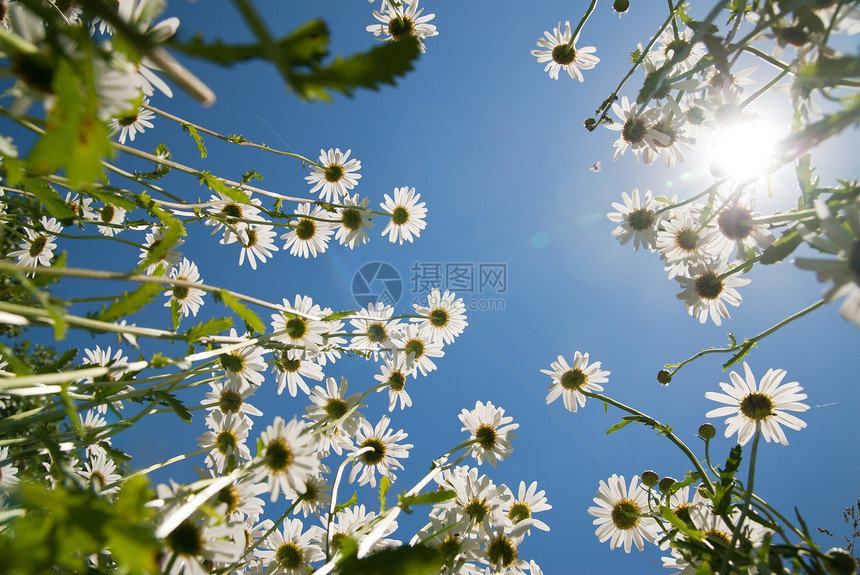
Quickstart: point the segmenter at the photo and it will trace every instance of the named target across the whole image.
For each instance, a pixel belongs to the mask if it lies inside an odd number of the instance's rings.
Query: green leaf
[[[607,435],[611,434],[625,427],[637,420],[634,418],[624,417],[622,421],[611,426],[606,432]]]
[[[102,159],[111,155],[112,149],[110,144],[108,127],[98,116],[98,99],[95,93],[92,65],[92,60],[78,61],[74,70],[69,60],[61,59],[56,66],[51,87],[58,98],[49,115],[48,124],[51,128],[42,135],[31,151],[27,163],[30,170],[40,174],[54,173],[63,167],[72,187],[87,187],[103,177]]]
[[[405,492],[398,496],[398,500],[404,512],[411,513],[410,507],[414,505],[429,504],[431,505],[452,499],[456,497],[456,492],[449,490],[437,490],[411,496],[405,495]]]
[[[336,515],[336,514],[342,510],[350,507],[356,504],[357,500],[357,494],[358,493],[354,492],[351,498],[347,501],[336,506],[332,516]]]
[[[192,423],[192,415],[182,402],[175,397],[175,395],[165,391],[156,391],[153,395],[164,402],[168,406],[178,415],[181,420],[187,423]]]
[[[70,362],[77,356],[78,349],[73,348],[66,351],[57,359],[52,363],[36,370],[36,373],[46,373],[59,372],[65,370]]]
[[[87,194],[100,201],[106,204],[110,204],[124,209],[128,212],[134,211],[138,206],[135,202],[118,194],[109,191],[104,189],[93,188],[87,191]]]
[[[176,332],[178,328],[181,321],[181,305],[176,299],[171,299],[170,302],[171,319],[173,331]]]
[[[205,159],[208,154],[204,141],[195,127],[186,123],[182,124],[183,131],[191,135],[193,139],[194,139],[200,153],[201,159]]]
[[[328,54],[329,35],[325,21],[316,18],[300,26],[287,35],[275,42],[274,54],[267,54],[260,44],[226,44],[218,40],[208,43],[199,32],[188,43],[174,43],[174,47],[190,55],[228,66],[241,62],[256,59],[271,60],[271,56],[286,62],[292,67],[301,66],[310,66],[319,62]]]
[[[361,559],[350,556],[339,563],[340,572],[352,575],[430,575],[439,572],[444,562],[444,557],[436,548],[425,545],[419,544],[418,545],[384,549]]]
[[[239,203],[246,204],[250,204],[250,197],[242,191],[238,189],[228,186],[221,180],[207,171],[200,172],[199,179],[200,183],[204,184],[213,191],[221,193],[232,200]]]
[[[213,334],[224,332],[230,329],[233,325],[232,318],[227,317],[223,318],[215,318],[199,323],[186,331],[184,335],[186,340],[191,343],[201,340],[204,337]]]
[[[771,265],[780,262],[791,254],[797,247],[803,243],[803,238],[795,227],[785,231],[781,237],[775,242],[765,249],[759,262],[765,265]]]
[[[35,196],[39,203],[45,207],[51,215],[67,225],[74,219],[75,215],[55,189],[42,181],[31,178],[27,178],[24,183],[24,188]]]
[[[348,311],[335,312],[328,315],[322,318],[323,321],[332,321],[344,318],[354,314],[358,310],[346,310]]]
[[[744,343],[739,351],[735,354],[726,362],[725,362],[722,367],[724,371],[737,363],[746,356],[753,347],[756,347],[756,344],[752,341],[748,339],[745,339]]]
[[[139,265],[135,273],[141,274],[151,265],[161,262],[170,250],[175,247],[181,236],[185,235],[185,230],[182,224],[178,220],[155,208],[153,212],[160,216],[163,215],[167,223],[163,236],[155,243],[148,248],[146,257]]]
[[[383,84],[395,84],[395,79],[413,69],[413,61],[419,56],[419,47],[417,38],[410,36],[397,41],[386,43],[363,53],[357,53],[346,58],[338,57],[328,66],[315,68],[307,73],[296,73],[287,78],[291,88],[303,99],[331,101],[332,97],[330,89],[350,96],[355,88],[362,87],[376,90]]]
[[[386,507],[386,495],[390,487],[390,482],[387,476],[382,476],[380,483],[379,495],[380,507],[380,515],[385,511]]]
[[[265,331],[265,326],[257,315],[246,306],[240,302],[233,296],[225,290],[222,289],[217,292],[224,303],[232,309],[246,324],[256,332],[261,333]]]
[[[860,76],[860,57],[856,56],[842,55],[829,56],[821,55],[814,62],[801,66],[797,74],[798,79],[803,82],[812,84],[818,87],[831,87],[837,85],[847,78]]]
[[[157,283],[144,283],[136,290],[130,293],[126,292],[107,308],[103,307],[98,315],[98,319],[102,321],[113,321],[137,312],[139,311],[159,295],[164,287]]]
[[[32,373],[30,367],[24,362],[17,357],[12,348],[5,344],[0,344],[0,356],[8,362],[8,368],[10,368],[15,375],[29,375]]]

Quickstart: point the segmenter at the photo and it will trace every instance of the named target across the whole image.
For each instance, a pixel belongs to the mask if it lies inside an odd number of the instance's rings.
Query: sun
[[[711,152],[712,156],[711,171],[716,177],[727,177],[733,180],[742,181],[764,174],[773,162],[777,145],[779,139],[776,132],[764,122],[754,120],[746,122],[740,122],[722,130],[713,142]]]

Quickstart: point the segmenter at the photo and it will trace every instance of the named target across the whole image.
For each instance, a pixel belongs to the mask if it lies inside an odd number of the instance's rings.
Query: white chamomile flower
[[[372,487],[376,487],[376,470],[393,482],[397,479],[393,469],[403,469],[403,464],[398,460],[408,458],[408,450],[412,448],[413,444],[397,443],[407,438],[408,434],[402,430],[395,432],[388,428],[390,420],[387,416],[383,415],[377,425],[373,426],[365,419],[360,419],[358,430],[355,435],[355,451],[370,448],[357,457],[349,476],[349,481],[353,483],[357,478],[360,486],[369,483]]]
[[[93,487],[98,493],[105,494],[110,494],[117,493],[120,487],[119,483],[123,478],[116,472],[116,465],[103,451],[90,456],[84,464],[84,468],[82,475]]]
[[[601,479],[597,497],[593,499],[597,506],[588,507],[588,513],[596,518],[592,523],[598,526],[595,532],[600,542],[609,541],[611,550],[623,545],[625,552],[629,553],[634,543],[640,551],[644,549],[644,541],[655,542],[659,529],[658,524],[651,518],[644,515],[648,510],[648,492],[640,486],[638,475],[632,478],[628,489],[624,477],[613,474],[606,483]]]
[[[314,304],[312,299],[308,296],[295,295],[295,303],[292,307],[287,299],[283,299],[283,311],[271,315],[271,326],[276,334],[272,336],[272,340],[316,353],[324,343],[323,335],[329,330],[325,322],[321,321],[322,311],[318,304]]]
[[[502,507],[510,521],[515,524],[527,519],[532,520],[532,526],[543,531],[549,531],[550,529],[548,525],[542,521],[535,519],[532,514],[539,512],[548,510],[553,507],[548,504],[544,490],[537,491],[538,486],[537,481],[533,481],[527,488],[525,481],[520,481],[516,498],[515,498],[509,488],[507,492],[508,499]]]
[[[180,285],[174,285],[162,294],[169,298],[163,307],[171,307],[172,302],[176,302],[180,307],[180,312],[184,318],[190,315],[196,316],[199,309],[203,304],[202,296],[206,293],[203,289]],[[200,285],[203,281],[195,264],[184,257],[177,267],[172,268],[170,272],[170,278]]]
[[[487,536],[492,532],[491,515],[501,511],[502,507],[509,502],[508,495],[503,486],[496,486],[488,476],[479,474],[478,469],[465,466],[460,466],[447,470],[434,479],[442,489],[455,491],[455,497],[439,504],[434,505],[434,509],[446,510],[454,509],[463,517],[468,518],[468,523],[477,526],[480,536]]]
[[[147,267],[145,273],[151,276],[161,264],[164,274],[169,274],[174,267],[178,266],[182,257],[182,253],[176,249],[186,241],[180,237],[162,256]],[[144,243],[141,248],[141,252],[139,256],[139,263],[143,263],[149,255],[150,252],[161,244],[166,233],[163,228],[156,228],[147,233]]]
[[[737,259],[744,260],[762,252],[774,242],[775,238],[768,229],[768,224],[755,223],[754,218],[758,215],[742,202],[735,201],[721,209],[717,219],[718,227],[721,233],[719,240],[714,242],[714,251],[719,252],[722,259],[730,259],[733,250]]]
[[[223,412],[219,410],[209,412],[205,420],[209,430],[197,438],[201,448],[211,450],[206,458],[207,466],[215,468],[218,472],[222,473],[243,462],[251,459],[250,451],[246,443],[251,425],[247,417],[242,413]]]
[[[314,440],[310,433],[305,432],[306,424],[295,418],[288,423],[278,415],[274,421],[260,436],[264,447],[257,477],[261,480],[266,480],[272,501],[276,501],[280,493],[288,494],[303,489],[308,476],[316,475],[319,471],[320,463],[314,448]]]
[[[669,273],[669,279],[674,279],[676,275],[681,274],[688,275],[689,266],[701,263],[706,264],[710,263],[715,256],[714,252],[719,233],[715,227],[704,227],[697,221],[692,210],[688,209],[675,210],[672,219],[663,220],[661,228],[657,233],[656,247],[660,255],[666,262],[666,269]]]
[[[418,203],[421,194],[415,194],[415,188],[402,187],[394,189],[394,198],[384,194],[385,202],[380,204],[382,210],[391,216],[390,220],[382,231],[382,237],[388,236],[392,244],[397,240],[401,246],[404,240],[412,242],[414,237],[419,237],[421,232],[426,226],[425,218],[427,212],[424,202]]]
[[[355,329],[350,347],[356,350],[377,352],[381,349],[391,349],[393,345],[391,339],[396,336],[402,328],[399,319],[391,319],[395,309],[381,302],[367,304],[367,308],[360,310],[350,322],[351,326]]]
[[[361,414],[355,410],[362,394],[357,393],[346,397],[347,380],[342,377],[339,383],[332,376],[326,379],[326,387],[315,386],[309,398],[314,405],[306,407],[307,412],[306,417],[316,425],[323,424],[334,424],[326,430],[315,434],[318,452],[326,454],[333,450],[336,454],[341,455],[343,449],[355,449],[351,438],[357,433]]]
[[[736,307],[742,303],[742,298],[736,288],[749,284],[752,280],[734,275],[721,279],[717,279],[723,274],[729,271],[728,263],[719,260],[709,265],[700,263],[691,266],[688,271],[689,275],[678,275],[674,278],[682,285],[682,292],[676,295],[678,299],[684,300],[686,308],[690,316],[697,317],[700,323],[705,324],[710,316],[715,325],[720,326],[723,318],[730,318],[726,304]]]
[[[422,15],[423,9],[418,8],[419,0],[407,0],[403,2],[392,2],[383,0],[382,10],[373,12],[374,18],[379,22],[368,26],[365,29],[384,41],[396,41],[402,38],[412,36],[418,40],[420,52],[424,53],[426,49],[423,42],[424,38],[432,37],[438,35],[435,25],[428,23],[435,18],[435,14]]]
[[[595,47],[575,47],[579,34],[571,40],[572,34],[570,22],[566,21],[563,31],[560,21],[552,32],[547,31],[537,42],[538,49],[531,50],[531,54],[537,58],[538,63],[547,63],[544,69],[552,79],[557,79],[560,71],[565,70],[571,78],[583,82],[584,80],[581,70],[593,69],[599,61],[598,57],[594,56]]]
[[[42,216],[40,220],[41,229],[37,231],[32,228],[26,228],[27,239],[18,244],[20,249],[9,253],[8,257],[17,257],[17,266],[25,268],[34,268],[38,266],[50,266],[53,255],[53,251],[57,246],[53,241],[57,238],[52,234],[62,232],[62,226],[53,218]],[[33,276],[35,272],[28,272],[29,277]]]
[[[541,372],[551,376],[553,381],[546,399],[548,405],[562,395],[566,410],[576,413],[578,407],[585,407],[586,397],[583,392],[599,393],[605,389],[599,383],[607,383],[610,372],[601,370],[601,361],[588,364],[589,354],[576,351],[571,366],[560,354],[557,361],[551,364],[551,370],[541,370]]]
[[[118,140],[120,144],[125,144],[127,139],[134,142],[137,133],[143,133],[146,127],[152,129],[154,126],[151,121],[155,118],[155,113],[142,106],[119,113],[109,121],[109,126],[114,132],[119,131],[120,133]],[[145,97],[143,104],[148,106],[149,100]]]
[[[204,220],[204,225],[213,227],[212,235],[223,229],[224,234],[220,243],[227,244],[237,242],[237,232],[250,224],[240,220],[251,220],[255,221],[260,219],[260,209],[261,201],[257,198],[250,198],[250,203],[239,203],[219,191],[218,196],[212,195],[205,211],[212,216]]]
[[[224,414],[231,413],[235,415],[242,413],[248,416],[262,416],[264,413],[246,401],[257,390],[256,386],[247,386],[241,382],[226,380],[228,381],[210,382],[210,391],[206,393],[201,405],[206,405],[208,411],[219,410]],[[250,426],[253,420],[248,419]]]
[[[336,229],[335,238],[342,244],[352,249],[369,241],[367,232],[373,225],[372,218],[375,214],[367,207],[369,200],[368,196],[359,201],[359,194],[353,196],[345,195],[342,201],[343,207],[337,210],[340,217],[340,224]]]
[[[103,236],[112,237],[117,234],[123,229],[122,224],[125,218],[126,210],[120,207],[107,203],[96,213],[97,221],[102,223],[96,227]]]
[[[638,251],[640,246],[648,248],[652,253],[655,249],[658,224],[664,218],[656,212],[662,207],[652,196],[651,190],[647,190],[642,198],[638,189],[632,189],[632,194],[622,193],[623,203],[612,202],[612,207],[619,211],[610,213],[606,216],[612,221],[619,224],[611,233],[618,239],[623,246],[632,240],[634,251]]]
[[[243,390],[248,386],[256,387],[262,384],[265,378],[264,373],[267,366],[263,357],[263,349],[255,345],[251,345],[243,347],[230,349],[220,355],[220,363],[225,372],[227,380],[234,383]],[[229,337],[239,339],[235,328],[231,328]],[[245,333],[241,338],[247,338],[249,334]],[[236,344],[227,344],[231,347]]]
[[[451,344],[456,337],[460,335],[468,324],[466,320],[465,305],[462,298],[456,298],[456,294],[446,289],[444,293],[437,287],[432,289],[427,299],[427,306],[413,304],[416,314],[424,317],[426,319],[411,318],[411,322],[419,322],[418,326],[423,335],[427,335],[435,343]]]
[[[274,242],[276,235],[273,226],[262,224],[252,224],[238,229],[238,240],[241,245],[241,249],[239,257],[239,266],[243,265],[245,257],[247,256],[249,264],[254,271],[257,267],[257,260],[264,264],[278,249]]]
[[[503,415],[506,410],[494,406],[491,402],[484,403],[477,401],[474,410],[463,409],[458,417],[463,424],[461,431],[466,431],[470,433],[469,441],[476,441],[471,446],[471,454],[480,465],[485,460],[495,468],[497,462],[511,455],[513,448],[510,440],[517,436],[513,431],[519,428],[519,423],[512,423],[513,417]]]
[[[278,357],[275,360],[274,370],[278,378],[278,395],[282,394],[285,388],[289,389],[289,394],[294,398],[297,393],[297,389],[301,389],[306,395],[311,393],[304,377],[319,381],[323,380],[324,374],[321,366],[312,359],[310,354],[305,350],[297,349],[280,350]]]
[[[621,103],[613,103],[611,108],[620,120],[606,125],[609,130],[620,131],[620,137],[612,144],[616,151],[612,160],[617,160],[628,148],[632,149],[638,163],[642,151],[657,142],[663,145],[669,145],[671,139],[664,134],[654,130],[660,111],[654,108],[646,107],[640,112],[635,102],[631,103],[626,96],[622,96]]]
[[[10,461],[0,465],[0,494],[8,494],[20,481],[17,475],[18,473],[18,468],[14,466]],[[8,458],[8,447],[4,446],[0,448],[0,461],[6,461]]]
[[[325,555],[319,545],[314,540],[315,530],[305,530],[301,520],[286,518],[283,523],[283,530],[275,529],[258,548],[254,550],[255,556],[263,560],[267,564],[266,575],[306,575],[310,569],[309,563],[325,560]]]
[[[399,398],[401,410],[412,406],[412,402],[411,398],[404,388],[409,371],[406,367],[406,356],[402,353],[395,352],[388,354],[382,354],[383,364],[381,367],[381,373],[374,376],[377,381],[388,386],[386,387],[379,387],[376,392],[381,392],[387,389],[389,396],[389,411],[393,411]]]
[[[295,213],[297,220],[289,231],[279,237],[286,241],[282,249],[289,250],[291,255],[307,258],[316,256],[326,251],[333,230],[332,223],[329,219],[330,214],[320,206],[312,207],[310,203],[305,203],[298,206]]]
[[[343,196],[347,196],[348,192],[358,184],[361,174],[357,173],[361,168],[361,162],[353,158],[349,161],[350,149],[343,153],[338,149],[320,150],[319,165],[311,165],[311,174],[305,177],[306,181],[313,186],[309,192],[314,193],[319,192],[321,201],[338,204]]]
[[[422,332],[416,324],[408,324],[392,342],[400,352],[406,355],[406,367],[416,379],[418,371],[423,376],[436,369],[436,365],[431,358],[444,357],[443,344],[431,342],[429,334]]]
[[[799,402],[807,397],[797,381],[780,385],[787,372],[783,369],[768,369],[758,385],[750,367],[744,362],[744,378],[734,371],[730,372],[731,384],[720,382],[720,387],[726,393],[707,392],[704,397],[728,405],[708,411],[706,417],[723,417],[727,415],[725,436],[729,437],[737,431],[739,445],[745,445],[756,431],[756,427],[760,426],[762,435],[766,441],[776,441],[786,446],[788,442],[780,424],[795,430],[799,430],[806,427],[806,423],[786,411],[804,412],[810,407]]]
[[[91,206],[93,199],[86,196],[82,196],[78,193],[68,192],[64,200],[68,208],[71,210],[75,217],[85,220],[90,220],[95,219],[96,216],[94,211]]]

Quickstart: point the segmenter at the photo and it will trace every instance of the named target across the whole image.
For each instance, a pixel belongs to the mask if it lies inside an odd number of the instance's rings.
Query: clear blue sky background
[[[574,27],[588,3],[551,1],[532,3],[475,1],[422,3],[426,12],[435,12],[439,36],[426,40],[427,52],[396,88],[360,92],[331,104],[307,104],[286,91],[273,66],[255,63],[225,70],[193,61],[187,62],[218,94],[217,104],[205,110],[183,94],[153,97],[152,104],[225,134],[239,133],[251,140],[316,158],[320,148],[348,149],[363,163],[358,191],[375,206],[397,186],[414,186],[428,206],[427,228],[413,245],[397,246],[378,236],[384,224],[377,222],[372,242],[354,252],[335,244],[321,257],[306,262],[283,253],[254,271],[238,264],[238,250],[196,228],[182,250],[199,265],[204,281],[272,301],[303,294],[336,309],[355,309],[350,289],[353,273],[366,262],[386,261],[398,269],[407,286],[397,310],[410,311],[410,269],[414,262],[506,264],[508,285],[501,310],[470,312],[468,330],[450,347],[431,376],[407,383],[414,407],[392,413],[393,428],[405,428],[415,446],[394,490],[406,490],[426,472],[431,459],[464,440],[457,414],[480,399],[504,407],[520,426],[513,459],[482,471],[516,489],[520,480],[539,482],[554,509],[540,516],[553,530],[533,533],[520,550],[522,558],[535,560],[548,572],[660,572],[660,553],[654,548],[628,556],[597,541],[587,512],[600,482],[616,472],[628,478],[647,469],[678,478],[690,467],[683,457],[650,430],[634,425],[608,437],[604,432],[622,416],[591,400],[577,415],[544,401],[550,378],[542,373],[559,354],[571,361],[575,349],[588,353],[611,373],[607,394],[667,422],[701,456],[701,443],[693,437],[713,403],[703,397],[729,377],[720,367],[726,355],[711,355],[685,368],[667,388],[654,379],[663,363],[679,361],[706,347],[726,345],[728,331],[747,338],[817,300],[824,286],[789,263],[752,271],[752,284],[740,290],[745,302],[722,327],[702,326],[686,313],[656,254],[636,253],[611,238],[610,204],[634,188],[687,198],[711,183],[706,149],[675,170],[637,165],[630,153],[612,163],[614,131],[586,132],[581,125],[627,71],[628,54],[664,20],[664,4],[639,0],[621,21],[603,1],[581,35],[579,45],[595,45],[601,61],[581,85],[566,76],[553,82],[529,53],[545,30],[569,19]],[[790,447],[762,444],[756,483],[758,493],[790,517],[795,504],[809,523],[842,533],[841,511],[858,498],[858,332],[831,305],[764,340],[748,359],[757,376],[772,367],[788,370],[788,381],[799,381],[809,395],[806,431],[787,431]],[[299,162],[209,140],[210,158],[201,162],[192,141],[176,125],[157,117],[156,129],[135,141],[145,150],[167,141],[176,159],[233,179],[254,168],[265,176],[262,187],[290,195],[310,195]],[[330,23],[334,54],[367,49],[375,42],[364,26],[374,22],[367,1],[260,3],[271,29],[281,35],[309,18],[322,16]],[[142,466],[195,448],[194,437],[204,432],[201,413],[191,426],[156,417],[118,440]],[[236,42],[249,38],[228,1],[203,0],[193,3],[173,1],[168,12],[182,18],[181,37],[198,30]],[[828,183],[857,177],[855,132],[814,159]],[[268,379],[255,403],[265,414],[253,428],[258,435],[274,416],[304,412],[304,402],[274,394],[274,380]],[[352,392],[374,385],[375,365],[345,359],[325,374],[347,376]],[[796,195],[791,178],[776,181],[774,200],[758,203],[764,213],[790,207]],[[190,200],[208,195],[191,177],[174,180],[172,191]],[[371,396],[365,415],[374,423],[387,408],[387,394]],[[722,437],[723,422],[714,420],[719,432],[712,451],[718,462],[735,443]],[[137,323],[154,325],[169,319],[154,312]],[[637,73],[623,94],[634,95],[643,78]],[[193,480],[190,470],[176,468],[176,479]],[[87,340],[81,345],[114,344],[113,339]],[[204,313],[222,312],[208,297]],[[598,160],[604,167],[598,174],[587,169]],[[368,492],[363,501],[375,510],[375,498]],[[89,264],[80,253],[69,265]],[[124,260],[116,269],[129,269],[134,262]],[[398,538],[409,540],[408,524]]]

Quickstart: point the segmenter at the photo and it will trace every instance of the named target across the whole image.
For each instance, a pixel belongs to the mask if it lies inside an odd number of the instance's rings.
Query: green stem
[[[619,409],[644,420],[647,424],[653,428],[658,429],[660,434],[664,435],[682,451],[692,463],[696,469],[709,492],[714,493],[714,488],[707,474],[695,454],[673,433],[669,431],[667,426],[659,422],[646,414],[608,397],[601,394],[580,390],[583,395],[611,404]]]
[[[756,419],[756,425],[748,468],[748,476],[745,495],[741,510],[740,516],[732,531],[732,537],[729,547],[728,552],[723,555],[720,573],[726,575],[728,572],[730,560],[735,552],[735,546],[747,516],[749,512],[754,484],[755,467],[758,445],[761,433],[761,422]]]
[[[715,278],[710,282],[712,286],[718,285],[731,276],[743,271],[749,266],[757,262],[762,258],[764,254],[759,254],[759,255],[749,258],[741,263]]]
[[[257,144],[243,139],[239,140],[234,137],[228,137],[199,125],[192,123],[153,106],[144,104],[144,108],[182,125],[187,125],[192,127],[199,131],[223,140],[237,145],[251,147],[276,154],[295,158],[308,163],[320,167],[324,166],[310,159],[300,155],[272,148],[266,145]]]
[[[823,306],[827,302],[823,299],[792,315],[750,339],[746,340],[744,344],[735,345],[725,348],[711,348],[703,350],[678,364],[669,375],[673,376],[684,366],[701,357],[714,353],[728,353],[740,351],[745,347],[750,348],[758,342],[781,328]]]
[[[567,44],[567,49],[573,49],[575,40],[578,36],[581,30],[593,12],[597,4],[597,0],[591,0],[590,6],[588,8],[585,14],[577,26],[571,37],[571,38]]]

